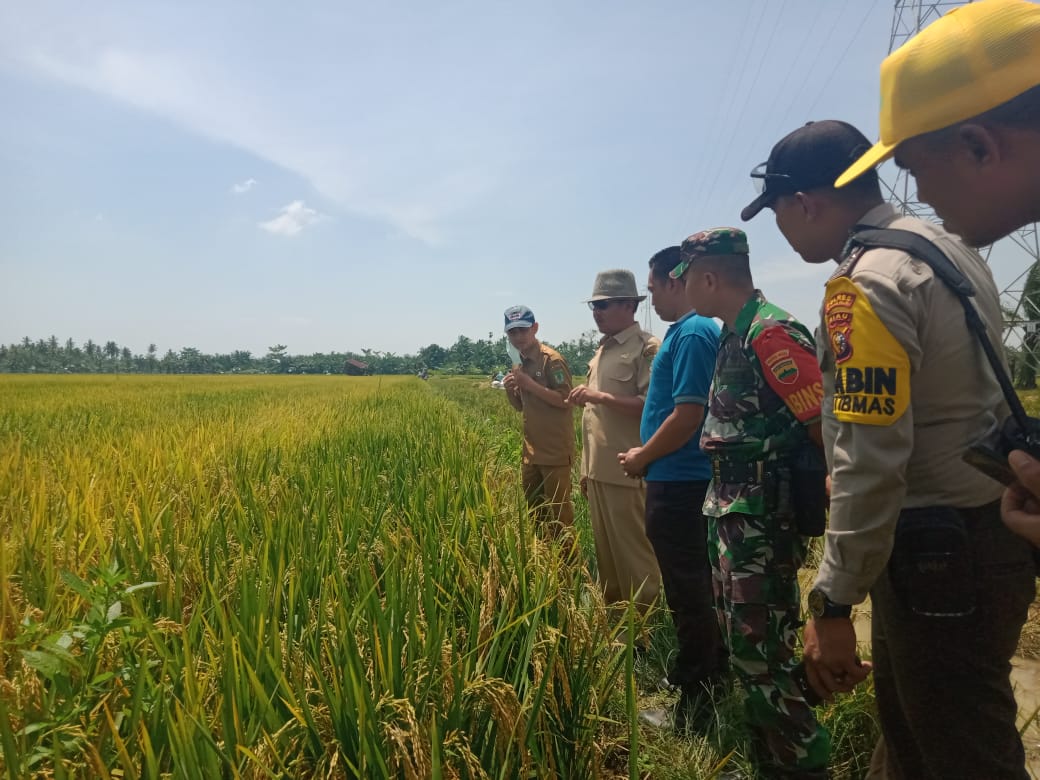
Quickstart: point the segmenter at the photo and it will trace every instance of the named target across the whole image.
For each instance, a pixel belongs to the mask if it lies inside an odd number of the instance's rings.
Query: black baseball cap
[[[773,147],[768,160],[752,170],[751,175],[761,193],[741,213],[741,220],[749,221],[781,195],[807,191],[823,187],[833,187],[835,180],[873,144],[854,126],[838,120],[822,120],[808,123],[785,136]],[[864,176],[877,177],[876,170],[870,169]]]

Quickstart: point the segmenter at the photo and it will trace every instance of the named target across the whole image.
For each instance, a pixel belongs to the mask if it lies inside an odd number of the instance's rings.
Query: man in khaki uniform
[[[839,179],[839,184],[894,154],[896,164],[908,170],[916,179],[920,199],[932,206],[948,228],[973,246],[985,246],[1030,223],[1040,222],[1040,5],[1022,0],[989,0],[955,9],[910,40],[882,63],[881,141]],[[1010,528],[1040,546],[1040,462],[1020,450],[1009,454],[1009,462],[1021,482],[1004,493],[1003,518]]]
[[[840,262],[825,288],[819,354],[824,379],[823,434],[832,480],[829,524],[823,558],[809,601],[812,619],[805,628],[805,666],[812,686],[826,695],[849,690],[871,670],[858,661],[850,607],[871,595],[873,668],[883,741],[876,752],[872,776],[903,778],[1025,778],[1023,747],[1015,726],[1016,706],[1009,680],[1009,664],[1034,591],[1030,547],[1003,527],[999,514],[1000,485],[961,460],[966,450],[1006,417],[1008,410],[995,377],[955,295],[924,262],[901,250],[862,247],[846,240],[860,226],[901,229],[928,239],[974,285],[974,306],[985,323],[992,346],[1000,354],[1001,311],[991,273],[978,254],[932,223],[900,215],[882,199],[876,173],[871,168],[843,189],[834,189],[835,178],[870,144],[858,130],[843,122],[821,121],[797,129],[775,145],[767,162],[751,174],[763,184],[762,194],[741,213],[745,220],[770,207],[785,238],[807,263]]]
[[[555,350],[537,340],[538,324],[532,311],[527,306],[513,306],[505,310],[505,332],[508,339],[521,355],[522,365],[513,367],[502,381],[510,404],[523,415],[524,435],[521,476],[528,507],[533,511],[538,528],[554,539],[573,525],[573,505],[571,499],[571,469],[574,445],[573,412],[565,402],[572,388],[571,373],[564,358]]]
[[[618,269],[598,273],[588,304],[603,338],[590,364],[587,382],[570,392],[569,401],[584,408],[582,419],[583,440],[581,488],[588,499],[600,582],[608,605],[633,600],[642,612],[657,598],[661,587],[661,577],[656,558],[645,532],[645,484],[627,476],[618,461],[618,455],[641,445],[640,422],[650,378],[650,368],[660,340],[642,329],[634,318],[638,305],[647,296],[639,295],[633,273]]]

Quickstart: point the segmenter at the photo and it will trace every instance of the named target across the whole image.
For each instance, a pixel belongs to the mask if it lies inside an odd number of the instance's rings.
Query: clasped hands
[[[640,479],[646,475],[648,465],[645,460],[644,451],[644,447],[634,447],[625,452],[618,453],[617,458],[622,469],[627,477],[634,479]]]

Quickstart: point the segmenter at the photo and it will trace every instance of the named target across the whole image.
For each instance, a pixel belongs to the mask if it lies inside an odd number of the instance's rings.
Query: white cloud
[[[283,207],[279,215],[270,220],[258,223],[259,227],[272,234],[290,237],[295,236],[307,227],[323,220],[326,216],[305,205],[302,200],[296,200]]]
[[[236,194],[242,194],[248,192],[256,186],[257,182],[254,178],[250,178],[240,183],[232,184],[231,191]]]
[[[9,60],[40,75],[109,97],[163,117],[196,134],[230,144],[302,176],[323,195],[351,214],[388,223],[405,235],[431,245],[444,243],[446,221],[475,204],[496,184],[489,160],[474,164],[472,151],[445,159],[434,153],[414,153],[415,138],[397,136],[387,126],[400,118],[392,115],[373,125],[359,125],[350,138],[328,134],[327,127],[343,128],[348,119],[338,115],[321,121],[300,120],[311,115],[304,88],[299,96],[259,88],[252,73],[247,75],[230,62],[214,58],[210,52],[172,50],[158,46],[146,52],[142,47],[59,35],[58,40],[22,42],[0,27],[0,53],[10,42]],[[238,195],[247,184],[249,180],[231,188]]]

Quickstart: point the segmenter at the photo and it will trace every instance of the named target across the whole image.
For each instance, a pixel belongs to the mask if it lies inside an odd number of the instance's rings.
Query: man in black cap
[[[904,229],[928,240],[972,283],[975,307],[985,325],[992,348],[1000,355],[1001,312],[992,274],[977,253],[933,223],[902,216],[882,199],[876,171],[870,169],[839,190],[832,184],[871,144],[858,130],[844,122],[822,120],[795,130],[775,145],[767,161],[751,173],[762,192],[741,214],[748,221],[764,208],[772,208],[780,231],[807,263],[839,262],[825,290],[818,352],[824,377],[823,432],[832,481],[829,525],[823,559],[808,603],[813,617],[804,630],[805,660],[810,681],[823,695],[848,690],[867,676],[870,666],[858,662],[850,609],[870,595],[872,606],[872,658],[883,739],[873,768],[899,778],[1025,777],[1023,747],[1015,726],[1016,704],[1008,678],[1009,664],[1034,591],[1029,546],[1000,523],[1001,485],[963,462],[964,451],[1007,417],[1007,406],[975,334],[967,327],[959,300],[925,263],[902,250],[853,244],[848,237],[861,227]]]

